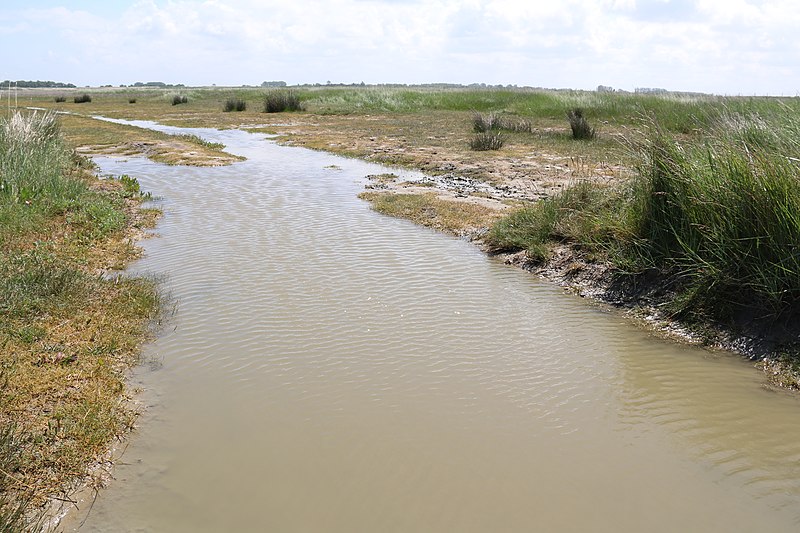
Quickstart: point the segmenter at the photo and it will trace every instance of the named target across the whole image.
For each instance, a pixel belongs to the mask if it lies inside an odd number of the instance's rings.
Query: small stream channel
[[[698,531],[708,532],[793,531],[800,530],[800,401],[765,386],[763,376],[740,357],[677,345],[651,337],[617,316],[485,255],[466,242],[377,214],[356,197],[369,175],[388,171],[384,167],[298,148],[281,147],[261,135],[237,131],[183,130],[223,144],[249,160],[220,168],[169,167],[141,159],[97,158],[103,173],[135,175],[145,189],[162,198],[164,213],[155,238],[143,242],[147,254],[132,270],[166,275],[165,286],[179,303],[174,321],[146,350],[145,361],[132,378],[146,408],[107,489],[101,492],[88,516],[72,516],[60,531],[171,532],[271,531],[279,532]],[[172,133],[178,129],[138,123]]]

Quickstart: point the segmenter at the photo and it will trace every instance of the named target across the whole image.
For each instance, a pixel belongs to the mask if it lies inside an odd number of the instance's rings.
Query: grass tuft
[[[239,112],[245,111],[247,106],[245,101],[243,99],[235,98],[228,98],[225,102],[223,108],[223,112],[230,112],[234,111]]]
[[[176,94],[172,96],[172,106],[189,103],[188,102],[188,97],[184,95],[180,95]]]
[[[128,101],[129,104],[133,104],[137,103],[137,99],[135,98],[129,98]]]
[[[472,117],[473,131],[476,133],[483,133],[495,130],[500,129],[500,121],[499,116],[493,113],[483,114],[484,113],[475,112]]]
[[[265,96],[263,111],[267,113],[274,113],[288,111],[304,111],[305,107],[301,104],[299,93],[291,90],[269,91]]]
[[[66,97],[64,96],[57,96],[54,98],[54,102],[59,103],[67,102],[66,101]]]
[[[92,101],[92,97],[89,94],[85,93],[84,94],[76,96],[73,99],[74,103],[78,104],[81,103],[88,103]]]
[[[800,129],[800,120],[788,114],[770,121],[758,116],[732,116],[720,121],[705,138],[681,139],[654,124],[645,138],[632,148],[637,161],[635,178],[615,188],[583,183],[509,216],[494,227],[489,240],[500,250],[526,249],[533,258],[546,259],[551,243],[568,242],[602,255],[624,273],[656,272],[675,295],[670,304],[673,313],[692,319],[709,318],[726,323],[767,318],[789,318],[800,314],[800,253],[796,250],[800,237],[800,150],[797,134]]]
[[[528,133],[532,132],[532,123],[528,120],[491,113],[486,114],[475,112],[472,117],[473,131],[476,133],[483,133],[498,130],[503,130],[515,132],[523,132]]]
[[[595,128],[590,125],[585,117],[584,112],[582,108],[569,109],[567,116],[572,132],[573,138],[577,140],[590,140],[595,138],[596,134]]]
[[[505,138],[500,134],[494,131],[487,131],[482,133],[476,133],[470,142],[470,146],[471,150],[478,151],[499,150],[505,144]]]

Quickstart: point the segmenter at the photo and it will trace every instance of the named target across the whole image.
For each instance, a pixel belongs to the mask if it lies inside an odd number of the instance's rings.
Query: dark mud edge
[[[646,329],[662,337],[679,342],[738,353],[752,361],[764,372],[772,386],[800,392],[800,329],[795,321],[776,322],[772,319],[742,320],[742,324],[733,327],[714,322],[688,323],[670,315],[665,309],[675,295],[664,279],[655,272],[631,276],[622,274],[610,265],[589,260],[582,252],[567,245],[557,245],[548,261],[542,263],[531,260],[524,251],[513,253],[497,253],[483,240],[484,230],[469,236],[470,240],[488,254],[559,285],[569,292],[620,310],[628,317]]]

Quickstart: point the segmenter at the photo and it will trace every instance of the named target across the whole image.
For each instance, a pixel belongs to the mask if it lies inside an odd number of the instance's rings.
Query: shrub
[[[88,103],[92,101],[92,99],[90,95],[86,93],[74,97],[74,103],[78,104],[79,103]]]
[[[56,96],[53,100],[57,103],[61,103],[66,102],[66,97],[64,96]]]
[[[505,144],[505,138],[497,132],[491,131],[485,131],[487,132],[477,133],[470,142],[470,148],[475,151],[499,150]]]
[[[188,103],[188,97],[184,95],[176,95],[178,94],[172,96],[172,103],[173,107],[175,105],[184,104]]]
[[[230,112],[235,111],[240,112],[246,110],[246,101],[236,98],[228,98],[225,102],[223,108],[224,112]]]
[[[273,91],[266,94],[265,99],[264,107],[263,111],[267,113],[273,113],[287,111],[305,111],[305,107],[301,104],[298,92],[291,91]]]
[[[128,102],[130,103],[128,104],[134,104],[138,101],[137,100],[136,98],[129,98]]]
[[[595,128],[591,127],[585,117],[583,109],[579,108],[575,108],[567,111],[567,117],[569,121],[572,132],[573,138],[579,140],[590,140],[595,138],[596,133]]]

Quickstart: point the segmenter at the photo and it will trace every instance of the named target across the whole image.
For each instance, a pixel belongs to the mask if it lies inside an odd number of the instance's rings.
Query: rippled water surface
[[[375,214],[357,196],[366,174],[386,171],[374,165],[295,148],[279,147],[261,136],[235,131],[190,130],[248,157],[246,162],[223,168],[168,167],[140,159],[98,159],[104,172],[135,175],[146,189],[163,198],[164,217],[135,270],[162,274],[179,307],[171,326],[146,350],[147,363],[133,377],[147,406],[109,489],[101,493],[80,531],[470,532],[507,531],[797,531],[800,527],[800,405],[793,397],[764,388],[762,376],[742,359],[658,341],[620,319],[531,276],[486,257],[465,242]]]

